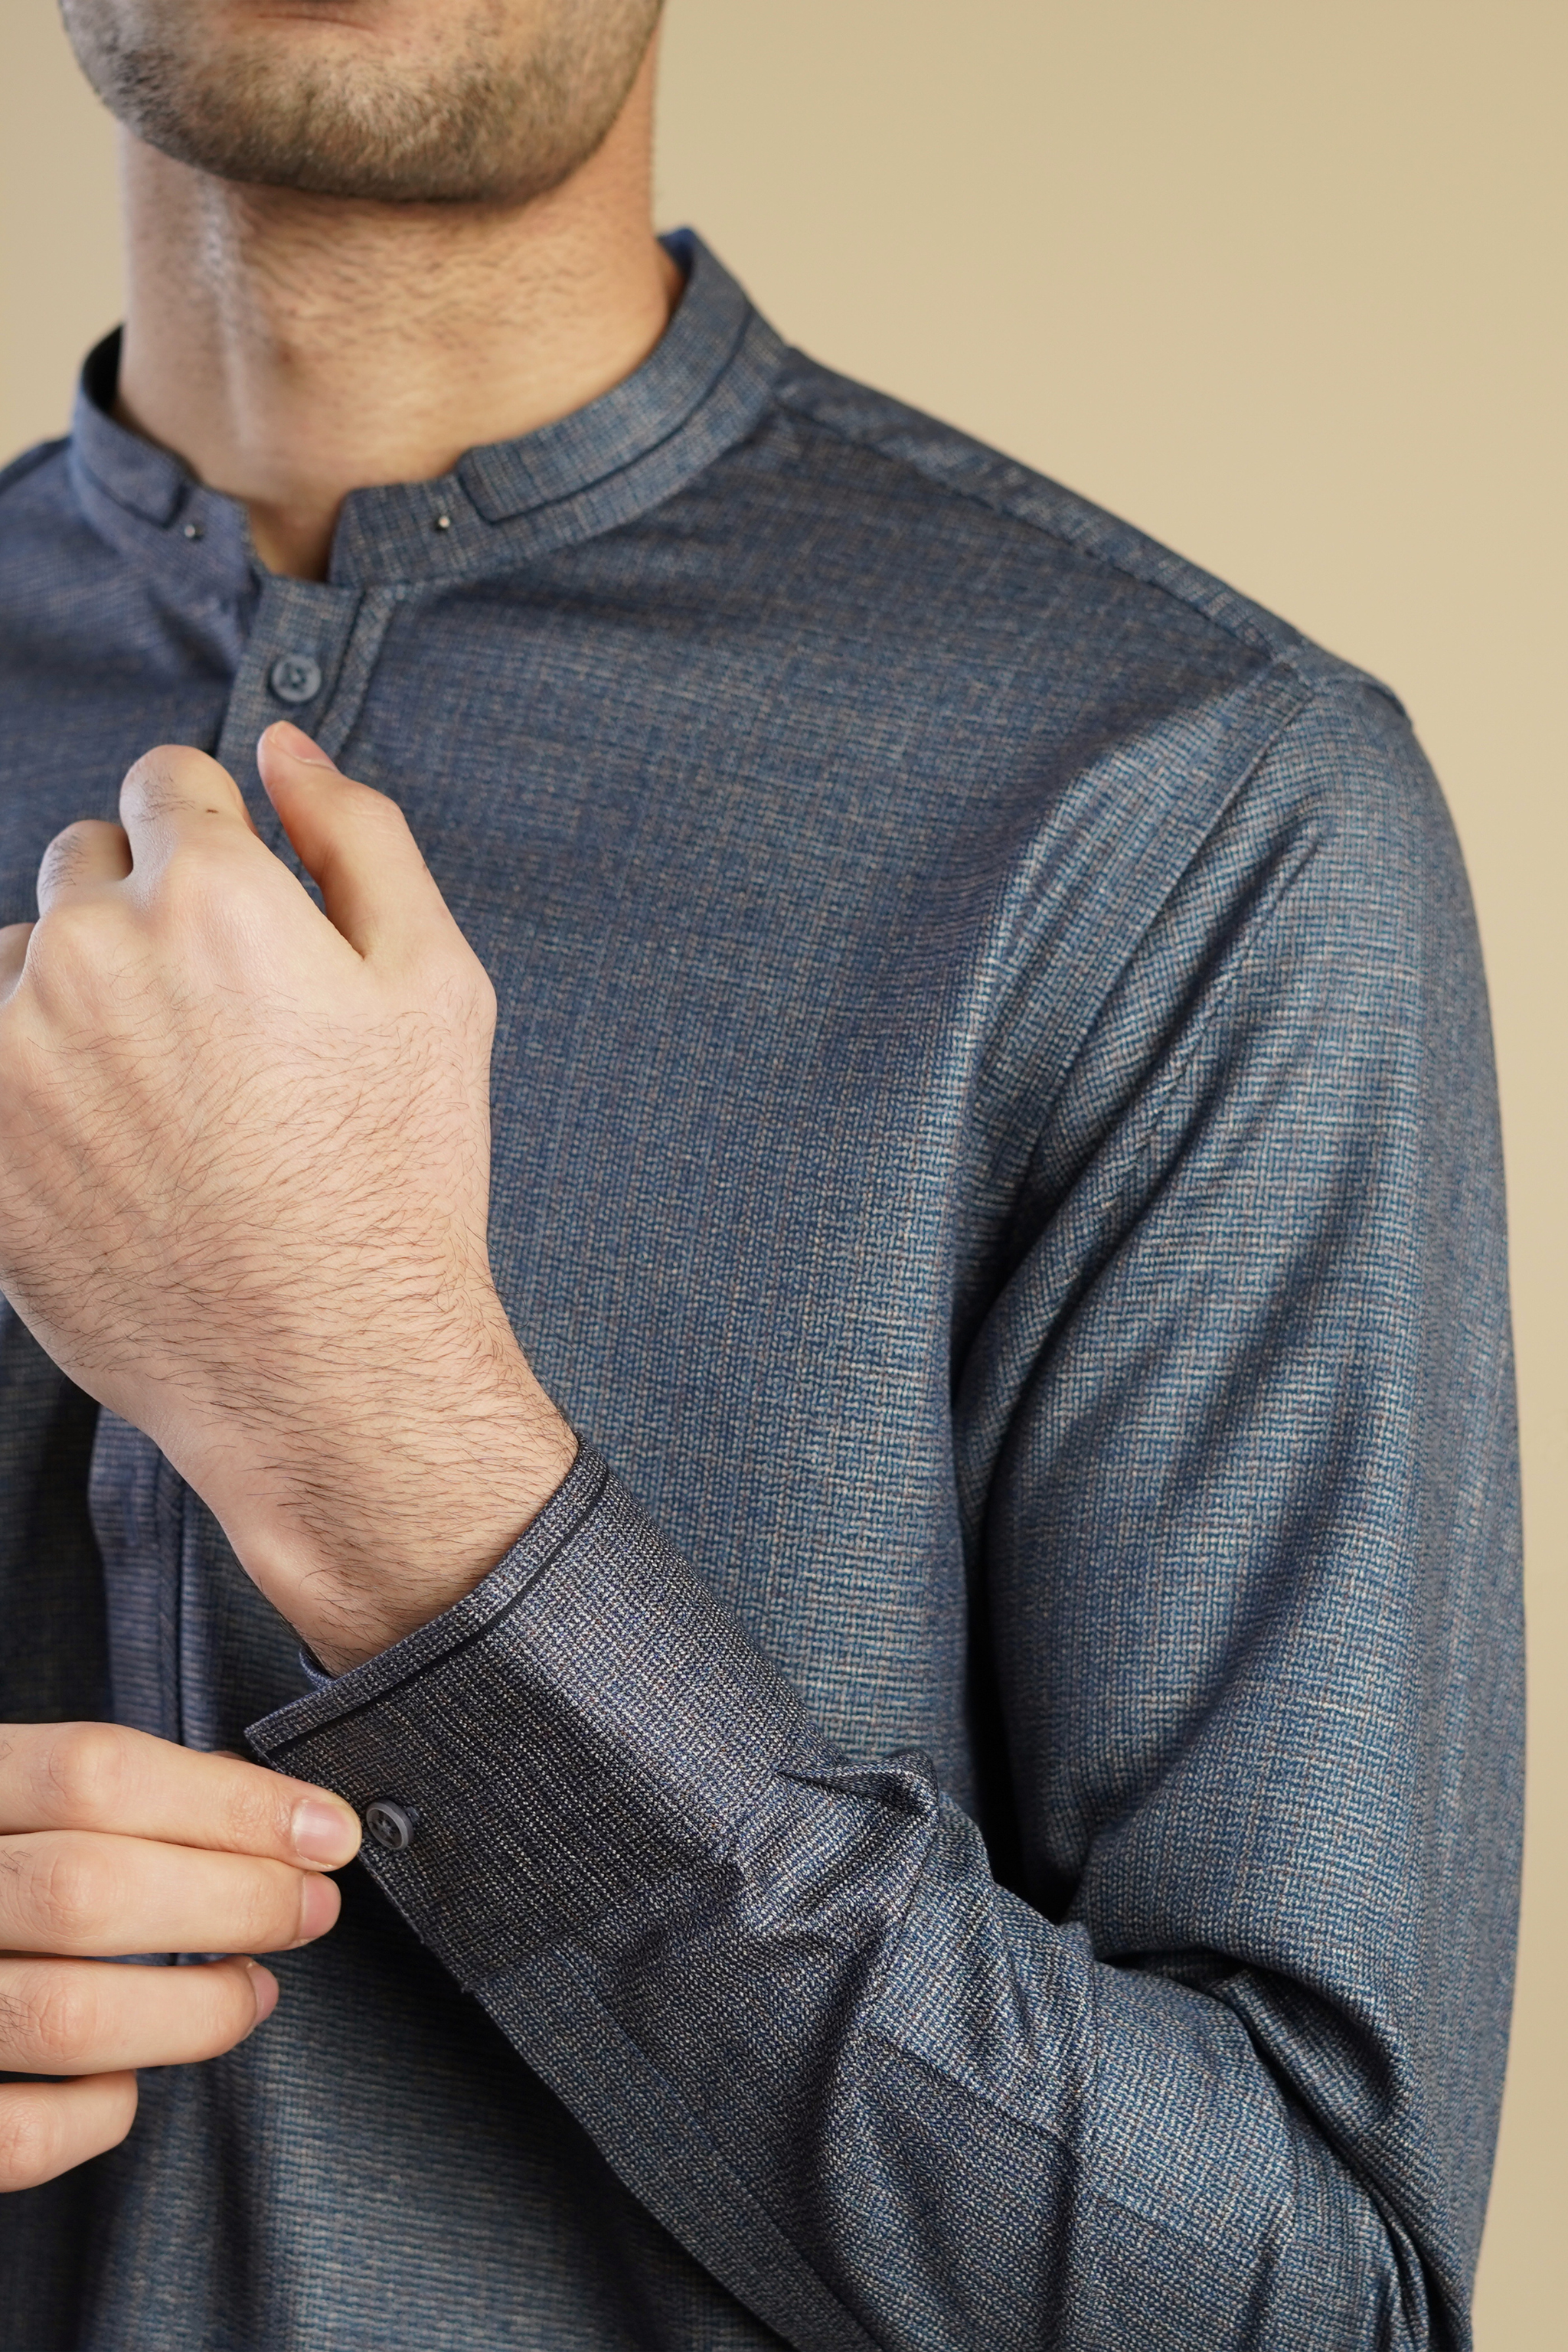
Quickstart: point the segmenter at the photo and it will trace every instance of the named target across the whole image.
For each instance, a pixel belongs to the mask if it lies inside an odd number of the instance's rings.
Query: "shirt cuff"
[[[363,1861],[427,1945],[467,1989],[563,1945],[591,1952],[647,1931],[649,1904],[675,1882],[706,1874],[783,1769],[815,1777],[837,1761],[788,1686],[749,1643],[591,1446],[584,1444],[564,1482],[498,1568],[452,1608],[388,1649],[250,1726],[247,1738],[265,1761],[339,1792],[370,1821]]]

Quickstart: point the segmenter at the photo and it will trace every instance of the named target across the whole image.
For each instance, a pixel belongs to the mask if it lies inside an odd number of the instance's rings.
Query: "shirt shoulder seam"
[[[1229,638],[1297,676],[1314,692],[1338,681],[1372,688],[1405,715],[1397,696],[1373,675],[1321,650],[1285,621],[1271,629],[1262,626],[1248,601],[1217,576],[1202,573],[1178,554],[1151,541],[1143,542],[1173,565],[1211,580],[1217,595],[1240,609],[1217,611],[1173,582],[1159,578],[1151,566],[1138,566],[1087,533],[1074,533],[1026,507],[1019,498],[984,481],[955,482],[921,462],[918,452],[889,449],[875,432],[858,432],[822,412],[785,378],[775,383],[774,396],[781,408],[821,433],[913,474],[938,491],[999,516],[1175,603]],[[1023,463],[948,427],[954,439],[993,467],[1008,467],[1068,499],[1075,494],[1047,483]],[[1142,534],[1106,511],[1105,523],[1142,541]],[[912,410],[901,410],[912,422],[942,429],[939,422]],[[1085,512],[1091,518],[1100,511],[1084,499]],[[814,366],[805,354],[792,354]]]
[[[1051,1092],[1030,1153],[1030,1167],[1036,1163],[1052,1117],[1118,989],[1163,919],[1171,901],[1267,765],[1290,735],[1330,703],[1351,700],[1377,688],[1376,682],[1347,668],[1323,679],[1312,679],[1288,663],[1279,665],[1309,689],[1270,732],[1175,871],[1088,1017]],[[1294,852],[1280,863],[1247,911],[1237,949],[1215,993],[1204,1006],[1176,1060],[1163,1072],[1159,1089],[1141,1105],[1138,1152],[1152,1149],[1159,1125],[1211,1025],[1243,975],[1259,937],[1268,930],[1324,846],[1325,825],[1320,814],[1307,814]]]

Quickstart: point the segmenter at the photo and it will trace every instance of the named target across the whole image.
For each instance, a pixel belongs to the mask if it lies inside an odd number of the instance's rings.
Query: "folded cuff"
[[[593,1447],[584,1444],[565,1482],[493,1572],[453,1607],[394,1646],[252,1725],[247,1737],[264,1760],[338,1791],[363,1815],[378,1804],[395,1808],[414,1831],[400,1851],[367,1839],[362,1858],[390,1897],[458,1980],[470,1990],[555,1946],[604,1950],[668,1894],[715,1870],[781,1768],[818,1773],[834,1761],[792,1692],[721,1610]]]

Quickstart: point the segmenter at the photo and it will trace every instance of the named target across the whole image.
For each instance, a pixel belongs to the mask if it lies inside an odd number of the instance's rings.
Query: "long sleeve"
[[[707,2269],[799,2352],[960,2347],[1271,2352],[1462,2345],[1500,2085],[1517,1874],[1520,1717],[1517,1532],[1500,1184],[1485,999],[1462,876],[1440,803],[1403,721],[1384,698],[1351,682],[1316,695],[1232,798],[1116,971],[1048,1099],[1018,1071],[1011,1117],[1031,1140],[1000,1250],[954,1274],[954,1480],[973,1547],[974,1666],[1000,1796],[988,1843],[919,1754],[850,1754],[832,1741],[592,1447],[511,1555],[462,1603],[384,1654],[251,1727],[258,1752],[367,1804],[392,1798],[416,1823],[404,1851],[367,1845],[364,1863],[422,1939],[578,2118],[624,2180]]]

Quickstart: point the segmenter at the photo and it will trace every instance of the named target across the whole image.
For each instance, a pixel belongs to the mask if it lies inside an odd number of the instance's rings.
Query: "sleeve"
[[[252,1728],[258,1752],[366,1803],[391,1797],[416,1823],[411,1843],[365,1857],[392,1900],[585,2126],[634,2192],[720,2281],[799,2352],[1057,2346],[1083,2352],[1295,2352],[1462,2346],[1500,2088],[1517,1882],[1521,1720],[1516,1503],[1499,1159],[1485,1000],[1462,874],[1440,802],[1402,719],[1380,696],[1352,688],[1318,696],[1278,740],[1129,955],[1054,1100],[1033,1110],[1036,1143],[1008,1255],[963,1329],[954,1423],[957,1472],[981,1527],[982,1622],[1010,1794],[1008,1857],[944,1796],[920,1754],[848,1755],[833,1746],[592,1449],[493,1577],[406,1642]]]

